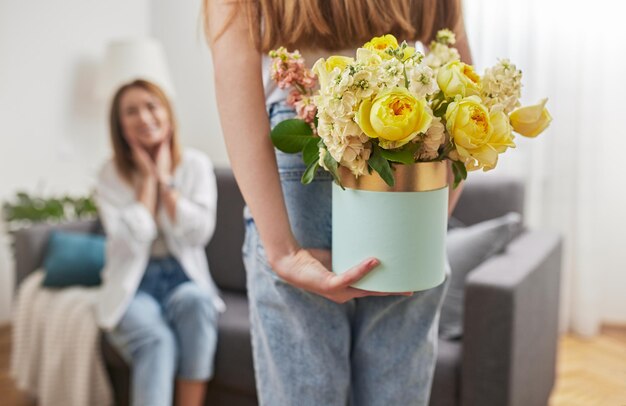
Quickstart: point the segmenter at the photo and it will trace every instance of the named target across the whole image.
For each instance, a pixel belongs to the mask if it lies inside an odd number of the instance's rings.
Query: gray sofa
[[[466,283],[462,341],[439,340],[439,351],[431,401],[432,406],[532,406],[546,405],[555,380],[555,371],[561,242],[559,236],[549,232],[524,230],[508,247],[505,252],[486,261],[470,274]],[[209,386],[206,405],[257,405],[250,339],[244,268],[241,257],[244,228],[242,222],[243,201],[230,169],[217,169],[219,199],[216,232],[206,250],[213,275],[221,290],[228,309],[219,320],[219,336],[214,377]],[[483,178],[469,181],[455,213],[456,218],[469,225],[513,211],[522,212],[524,196],[522,184],[512,180]],[[39,225],[18,231],[15,235],[16,279],[18,283],[27,275],[41,265],[49,233],[53,228],[97,232],[100,226],[92,220],[52,226]],[[128,405],[129,368],[106,341],[102,340],[103,355],[113,384],[117,405]]]

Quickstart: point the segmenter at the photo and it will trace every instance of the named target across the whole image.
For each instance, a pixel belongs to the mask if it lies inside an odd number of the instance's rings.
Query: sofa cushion
[[[430,406],[458,406],[460,403],[460,383],[461,365],[462,345],[460,341],[449,341],[440,339],[438,342],[438,352],[431,393]]]
[[[220,315],[218,323],[219,330],[215,364],[215,374],[211,384],[221,386],[231,390],[255,396],[256,392],[251,343],[249,315],[247,298],[245,294],[224,292],[222,296],[226,304],[226,311]]]
[[[517,213],[510,213],[503,216],[466,227],[460,227],[449,230],[447,237],[447,252],[451,269],[450,284],[445,296],[441,313],[439,335],[446,339],[459,339],[462,334],[462,326],[465,282],[467,275],[475,268],[490,257],[503,250],[508,243],[521,231],[521,216]]]
[[[53,231],[50,236],[44,260],[45,277],[43,281],[43,286],[59,288],[73,285],[94,286],[101,284],[100,273],[104,265],[105,253],[105,238],[100,235],[62,231]]]
[[[217,181],[218,197],[216,220],[216,230],[206,250],[211,274],[219,288],[242,292],[246,292],[246,279],[241,250],[243,244],[245,228],[243,221],[243,214],[244,202],[231,170],[224,168],[217,168],[215,172]]]

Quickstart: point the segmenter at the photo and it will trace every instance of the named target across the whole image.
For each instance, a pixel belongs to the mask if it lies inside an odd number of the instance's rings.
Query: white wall
[[[39,1],[3,0],[0,5],[0,121],[2,128],[0,135],[0,201],[12,197],[17,189],[46,194],[85,194],[91,190],[96,169],[109,153],[105,115],[106,107],[92,97],[92,87],[95,76],[95,68],[109,40],[120,37],[149,35],[150,26],[149,0],[108,0],[104,2],[93,0],[55,0]],[[8,320],[13,286],[13,271],[6,238],[0,233],[0,324]]]
[[[210,52],[203,38],[201,21],[199,17],[201,0],[190,0],[179,2],[164,0],[153,0],[152,5],[151,23],[153,36],[161,41],[164,46],[176,92],[175,105],[181,131],[181,139],[184,145],[200,149],[209,155],[216,166],[225,166],[229,164],[221,134],[221,129],[217,112],[213,82],[213,73]]]

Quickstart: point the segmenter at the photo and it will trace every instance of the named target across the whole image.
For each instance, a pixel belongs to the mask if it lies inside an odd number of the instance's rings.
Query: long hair
[[[181,149],[178,137],[177,126],[172,106],[168,98],[162,89],[153,83],[145,80],[135,80],[119,88],[114,95],[109,114],[110,135],[114,156],[114,163],[119,173],[127,182],[132,183],[132,176],[136,168],[131,149],[124,135],[121,120],[120,102],[125,92],[133,88],[143,89],[156,97],[165,108],[169,117],[171,134],[170,141],[170,149],[171,153],[172,169],[175,169],[180,162],[181,158]]]
[[[460,0],[235,0],[227,2],[234,5],[231,15],[215,35],[211,35],[208,25],[209,2],[214,0],[203,0],[203,15],[205,23],[205,34],[209,42],[215,41],[225,32],[237,13],[244,12],[247,17],[249,30],[255,45],[261,52],[266,52],[279,46],[290,48],[324,49],[330,51],[352,48],[364,43],[373,37],[391,33],[401,40],[419,40],[426,44],[434,38],[437,31],[443,28],[456,29],[461,23],[461,7]]]

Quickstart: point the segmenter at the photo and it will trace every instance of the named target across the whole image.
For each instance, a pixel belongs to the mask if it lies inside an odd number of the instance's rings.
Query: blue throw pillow
[[[101,285],[100,273],[104,265],[105,255],[105,237],[101,235],[60,231],[53,231],[50,237],[44,261],[45,277],[42,286],[59,288],[73,285],[92,286]]]

